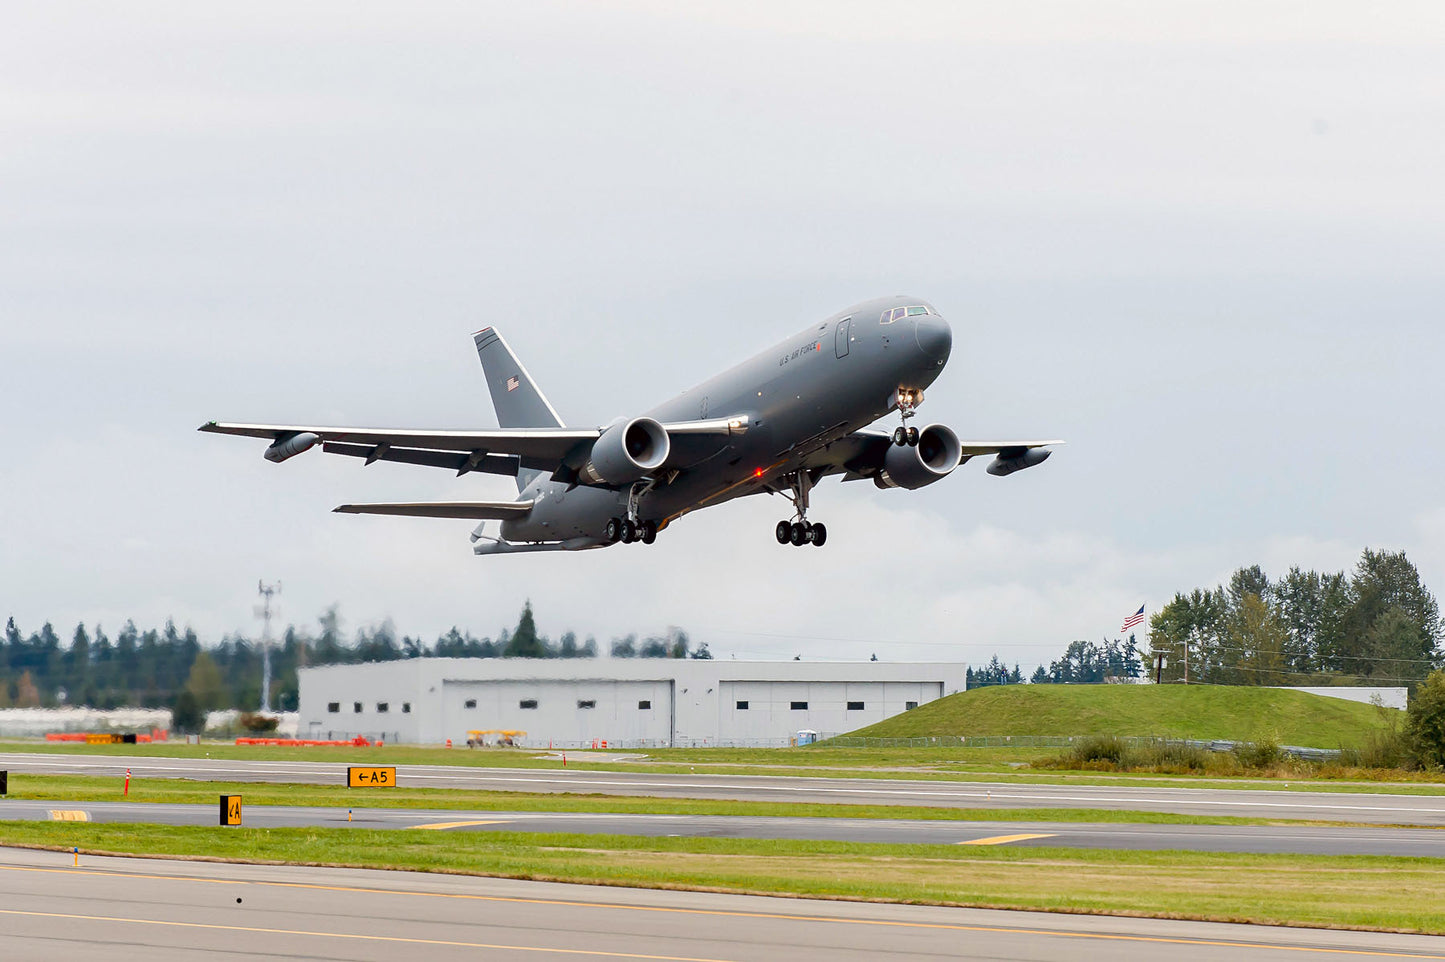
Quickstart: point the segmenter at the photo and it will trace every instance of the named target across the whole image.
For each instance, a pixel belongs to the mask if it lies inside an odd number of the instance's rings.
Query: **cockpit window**
[[[880,317],[880,324],[889,324],[907,316],[913,316],[937,314],[929,305],[914,305],[905,307],[897,307],[882,313]]]

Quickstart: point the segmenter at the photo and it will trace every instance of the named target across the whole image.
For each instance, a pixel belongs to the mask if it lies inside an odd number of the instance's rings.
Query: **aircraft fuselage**
[[[735,417],[746,420],[746,431],[736,435],[687,438],[673,443],[691,445],[689,469],[641,493],[636,506],[637,518],[663,525],[692,510],[752,494],[778,490],[782,479],[808,465],[808,458],[896,409],[900,390],[921,392],[937,379],[949,357],[953,338],[948,323],[935,311],[892,319],[893,309],[925,304],[918,299],[901,295],[865,301],[809,327],[736,366],[670,399],[646,414],[663,423]],[[526,518],[503,522],[500,533],[509,542],[549,542],[585,539],[604,543],[607,520],[626,513],[630,492],[557,481],[541,474],[519,496],[535,503]]]

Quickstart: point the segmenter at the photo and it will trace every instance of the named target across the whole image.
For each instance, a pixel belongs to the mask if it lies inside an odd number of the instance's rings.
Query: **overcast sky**
[[[1347,568],[1366,545],[1407,550],[1436,591],[1445,587],[1445,450],[1439,442],[1445,329],[1445,8],[1437,3],[830,3],[44,4],[6,12],[0,30],[0,607],[22,626],[187,622],[207,637],[252,630],[256,579],[282,580],[284,616],[301,624],[336,603],[349,629],[391,617],[400,631],[431,637],[453,625],[492,636],[531,598],[542,630],[608,637],[680,626],[724,656],[980,660],[995,652],[1030,669],[1076,639],[1109,636],[1127,613],[1250,564]],[[954,356],[921,412],[969,437],[1064,437],[1070,443],[1042,467],[999,480],[975,463],[917,493],[828,481],[815,492],[812,517],[830,525],[825,550],[779,548],[771,533],[785,502],[760,497],[685,517],[652,546],[502,558],[472,557],[467,522],[333,516],[342,501],[512,497],[511,481],[310,454],[277,467],[261,459],[262,442],[196,434],[205,419],[467,428],[494,424],[469,332],[498,325],[569,424],[594,425],[639,412],[852,302],[901,291],[929,299],[954,325]]]

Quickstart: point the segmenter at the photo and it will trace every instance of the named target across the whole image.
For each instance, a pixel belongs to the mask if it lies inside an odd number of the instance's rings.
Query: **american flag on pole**
[[[1120,630],[1122,633],[1126,633],[1139,624],[1144,620],[1145,605],[1141,605],[1137,612],[1129,616],[1124,620]]]

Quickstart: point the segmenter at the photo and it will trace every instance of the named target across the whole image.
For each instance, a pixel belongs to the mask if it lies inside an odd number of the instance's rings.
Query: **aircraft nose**
[[[915,337],[919,348],[928,359],[935,362],[940,366],[947,360],[951,352],[952,340],[951,327],[942,317],[935,315],[926,315],[915,319]]]

